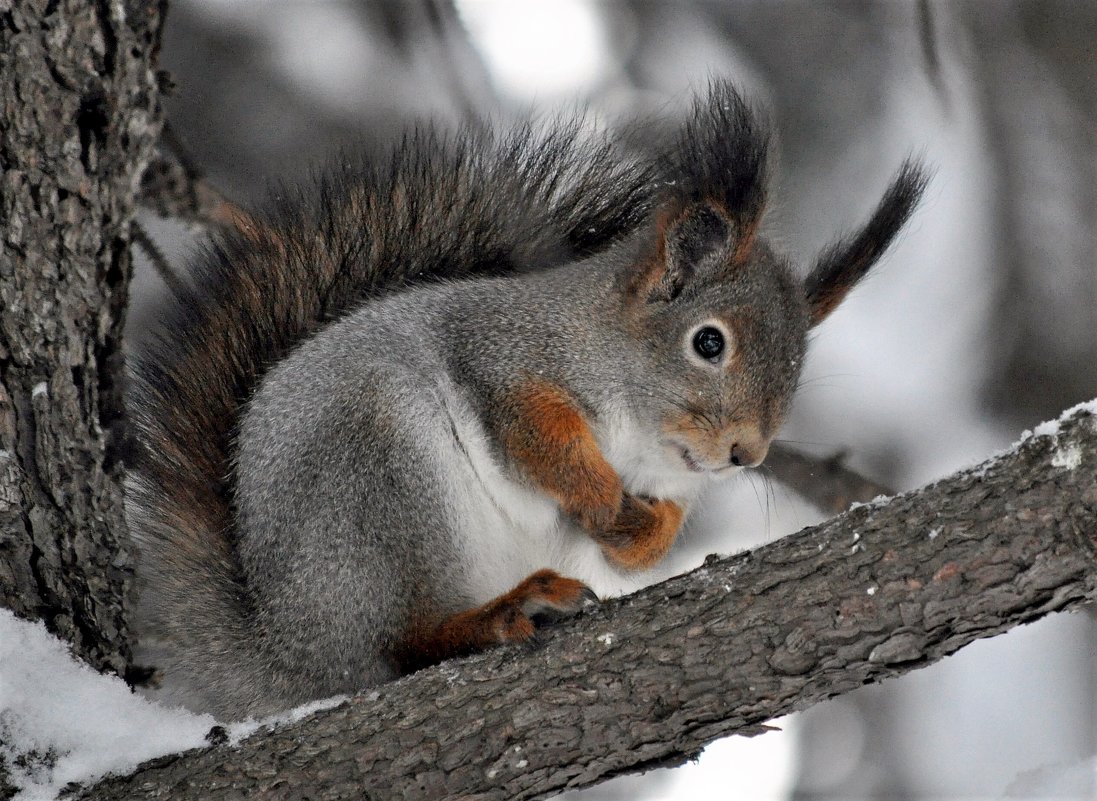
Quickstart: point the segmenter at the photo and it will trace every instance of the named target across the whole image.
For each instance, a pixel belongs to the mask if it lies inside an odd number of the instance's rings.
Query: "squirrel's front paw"
[[[575,481],[571,497],[564,501],[564,510],[574,518],[585,531],[592,534],[598,534],[612,529],[622,511],[624,500],[623,488],[619,477],[607,466],[606,470],[596,473],[586,481]]]
[[[598,538],[607,557],[621,567],[632,570],[643,570],[654,566],[666,555],[675,540],[683,519],[683,509],[673,501],[642,498],[626,492],[622,507],[612,526]]]
[[[597,595],[584,582],[563,576],[551,570],[543,569],[532,574],[511,590],[481,607],[458,615],[448,621],[446,626],[461,630],[461,636],[473,646],[472,650],[482,650],[496,644],[530,641],[538,627],[571,616],[580,610],[600,603]]]

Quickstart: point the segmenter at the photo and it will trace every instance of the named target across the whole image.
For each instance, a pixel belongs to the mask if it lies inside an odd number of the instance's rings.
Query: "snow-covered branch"
[[[844,515],[754,551],[708,562],[697,570],[629,596],[555,629],[539,650],[503,649],[421,672],[290,724],[259,731],[236,746],[228,743],[156,760],[126,777],[111,778],[83,793],[84,799],[372,798],[541,798],[623,773],[684,762],[717,736],[761,731],[765,721],[870,683],[933,663],[978,638],[993,636],[1053,611],[1077,608],[1097,595],[1097,401],[1067,411],[1059,423],[1043,425],[1008,452],[918,491],[857,507]]]

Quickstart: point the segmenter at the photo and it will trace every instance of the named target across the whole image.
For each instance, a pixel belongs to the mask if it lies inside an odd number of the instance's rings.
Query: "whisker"
[[[753,470],[746,472],[756,496],[760,509],[764,516],[765,534],[768,539],[771,529],[771,512],[768,494],[763,493],[766,501],[764,505],[762,503],[762,496],[759,495],[757,486],[755,479],[759,477]],[[763,483],[763,490],[766,488]]]
[[[798,382],[798,386],[805,386],[823,380],[827,380],[835,378],[855,378],[860,377],[860,374],[854,373],[830,373],[806,377],[801,376]]]
[[[790,503],[793,497],[790,493],[789,489],[783,485],[769,466],[764,463],[758,467],[773,495],[775,506],[777,502],[776,495],[778,491],[782,493],[785,504]]]
[[[745,472],[740,475],[744,475],[747,478],[756,497],[756,501],[758,504],[760,512],[764,514],[766,513],[766,509],[762,504],[761,498],[758,492],[757,486],[754,482],[753,475]]]
[[[841,447],[833,443],[797,440],[786,439],[782,438],[775,438],[771,441],[776,444],[805,446],[810,447],[826,448],[840,451]]]
[[[798,386],[795,390],[795,394],[805,394],[817,391],[818,390],[849,390],[847,386],[836,384],[831,384],[813,383],[813,384],[802,386]]]

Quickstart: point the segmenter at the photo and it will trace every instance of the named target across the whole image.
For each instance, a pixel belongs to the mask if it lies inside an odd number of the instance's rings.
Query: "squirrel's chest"
[[[585,582],[602,597],[631,592],[653,581],[652,575],[623,572],[608,562],[599,547],[588,535],[561,513],[558,504],[545,494],[516,479],[497,459],[478,420],[461,410],[452,416],[457,439],[459,464],[449,474],[447,491],[455,549],[462,561],[467,590],[475,602],[481,603],[508,591],[534,571],[549,568]]]

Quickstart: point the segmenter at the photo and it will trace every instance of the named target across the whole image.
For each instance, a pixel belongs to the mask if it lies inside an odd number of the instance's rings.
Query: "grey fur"
[[[508,388],[532,373],[571,389],[598,425],[601,410],[622,405],[654,428],[671,395],[693,394],[707,380],[710,396],[725,405],[760,394],[777,400],[781,413],[794,384],[795,370],[772,367],[775,352],[802,358],[807,315],[794,280],[784,267],[769,258],[734,276],[699,279],[676,303],[651,303],[649,336],[638,342],[622,324],[629,274],[635,267],[629,246],[607,256],[522,277],[469,281],[413,290],[369,305],[317,334],[269,373],[243,417],[237,456],[239,552],[246,585],[252,588],[263,658],[288,685],[268,709],[356,689],[396,675],[387,647],[402,636],[414,611],[430,608],[443,616],[489,601],[465,579],[477,549],[463,541],[450,482],[476,482],[455,431],[452,409],[466,404],[490,422]],[[752,367],[744,382],[709,375],[688,363],[679,346],[689,325],[718,313],[728,315],[751,304],[769,321],[756,340],[741,344]],[[256,677],[241,675],[241,696]],[[562,565],[521,565],[519,572]]]

